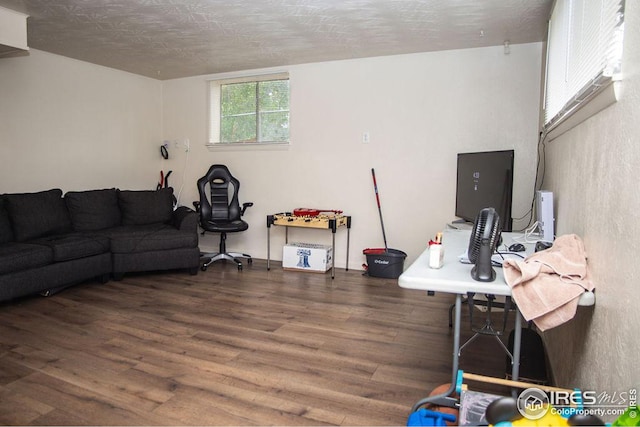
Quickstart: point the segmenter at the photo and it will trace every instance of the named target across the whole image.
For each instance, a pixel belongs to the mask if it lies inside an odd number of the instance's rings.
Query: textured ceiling
[[[33,48],[158,79],[167,79],[197,75],[323,61],[453,49],[502,45],[506,39],[512,44],[542,41],[546,36],[546,24],[552,0],[0,0],[2,6],[28,14],[28,45]]]

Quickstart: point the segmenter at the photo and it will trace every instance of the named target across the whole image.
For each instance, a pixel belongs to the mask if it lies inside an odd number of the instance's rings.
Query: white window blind
[[[556,0],[549,23],[544,106],[544,124],[546,130],[550,130],[564,122],[594,99],[605,88],[621,77],[621,71],[623,24],[623,0]],[[589,108],[590,115],[611,104],[609,103],[599,109]]]

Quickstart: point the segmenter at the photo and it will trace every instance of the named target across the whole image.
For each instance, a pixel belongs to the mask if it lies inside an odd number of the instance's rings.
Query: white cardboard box
[[[318,272],[324,273],[333,267],[333,258],[332,247],[320,244],[300,243],[289,243],[283,247],[283,258],[282,265],[285,270],[292,270]]]

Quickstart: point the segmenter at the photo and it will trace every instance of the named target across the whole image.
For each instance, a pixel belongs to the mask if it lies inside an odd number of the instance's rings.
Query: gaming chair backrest
[[[201,220],[206,221],[215,221],[230,222],[240,219],[241,213],[238,196],[240,184],[238,180],[233,176],[225,165],[216,164],[211,166],[206,175],[199,179],[197,183],[200,197],[200,212]],[[207,196],[206,185],[209,184],[210,188],[209,199]],[[230,185],[232,192],[230,201],[229,195]]]

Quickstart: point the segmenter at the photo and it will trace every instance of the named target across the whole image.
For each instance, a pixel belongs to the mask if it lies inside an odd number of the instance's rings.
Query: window
[[[254,77],[210,81],[210,113],[209,144],[234,145],[280,144],[289,142],[289,118],[290,114],[289,103],[289,79],[287,74],[279,74]]]
[[[613,82],[621,77],[622,42],[623,30],[623,0],[556,0],[549,23],[544,107],[544,126],[547,131],[551,130],[572,119],[573,123],[568,126],[563,124],[566,130],[601,110],[615,101],[615,93],[605,99],[605,89],[613,91]],[[582,108],[591,103],[590,108]]]

